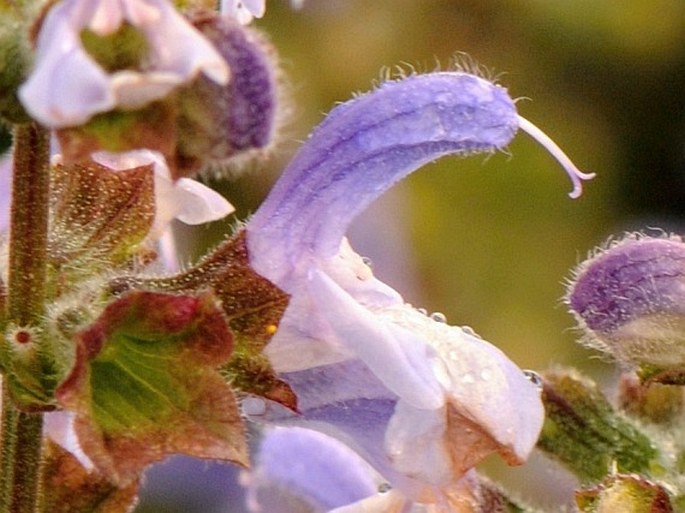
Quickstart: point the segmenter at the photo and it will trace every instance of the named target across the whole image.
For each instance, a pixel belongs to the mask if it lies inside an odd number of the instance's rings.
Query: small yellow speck
[[[266,330],[267,334],[272,335],[277,332],[277,326],[274,324],[270,324],[266,326]]]

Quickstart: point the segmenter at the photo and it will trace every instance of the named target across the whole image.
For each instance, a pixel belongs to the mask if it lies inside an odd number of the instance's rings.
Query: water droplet
[[[263,399],[255,397],[248,397],[241,402],[242,410],[245,415],[252,416],[260,416],[266,414],[266,403]]]
[[[373,262],[371,258],[364,256],[363,258],[362,256],[362,261],[365,265],[371,269],[373,269]]]
[[[428,314],[427,310],[424,308],[417,308],[417,312],[418,312],[424,316]]]
[[[450,351],[448,355],[449,359],[453,361],[458,361],[459,359],[459,354],[458,352],[453,350],[454,351]]]
[[[478,333],[477,334],[473,328],[467,325],[465,325],[461,327],[461,328],[464,333],[470,336],[472,336],[479,339],[483,339],[482,338]]]
[[[475,382],[474,376],[469,373],[465,373],[461,378],[461,382],[466,384],[470,384]]]
[[[385,493],[389,492],[392,488],[392,486],[387,482],[383,482],[385,483],[381,483],[378,487],[378,492],[381,493]]]
[[[483,381],[488,381],[491,377],[491,373],[489,370],[485,369],[480,372],[480,376]]]
[[[543,386],[543,381],[540,375],[534,371],[530,370],[524,370],[523,372],[524,376],[540,390],[542,390]]]
[[[430,314],[430,317],[433,321],[441,323],[446,323],[447,321],[446,317],[443,313],[439,312],[435,312]]]

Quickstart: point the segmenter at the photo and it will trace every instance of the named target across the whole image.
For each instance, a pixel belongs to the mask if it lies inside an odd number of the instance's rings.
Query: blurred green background
[[[597,172],[579,200],[569,200],[570,183],[562,170],[546,151],[525,135],[520,134],[508,148],[511,153],[465,159],[447,158],[418,172],[387,194],[373,212],[361,217],[351,235],[352,244],[375,260],[375,273],[402,292],[410,303],[444,313],[452,324],[468,324],[507,353],[520,367],[541,370],[554,365],[577,366],[610,386],[615,367],[575,343],[574,321],[560,302],[570,270],[609,235],[656,226],[674,232],[685,232],[685,6],[683,0],[306,0],[303,10],[292,11],[285,0],[268,0],[266,17],[254,24],[268,34],[279,52],[285,80],[289,85],[289,117],[279,145],[262,169],[227,182],[213,182],[238,208],[239,218],[254,211],[297,146],[333,105],[371,87],[385,67],[432,71],[438,61],[445,70],[456,51],[496,73],[518,103],[520,113],[547,131],[583,170]],[[214,244],[227,229],[222,223],[186,232],[202,246]],[[144,502],[139,511],[153,511]],[[176,511],[168,504],[162,511]]]

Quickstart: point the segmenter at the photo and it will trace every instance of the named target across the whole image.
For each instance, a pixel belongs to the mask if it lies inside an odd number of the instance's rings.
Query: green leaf
[[[198,457],[227,460],[246,465],[248,456],[243,423],[232,391],[217,369],[229,359],[233,345],[225,317],[212,293],[207,292],[196,296],[133,291],[110,304],[93,324],[78,335],[76,364],[71,374],[57,390],[57,401],[76,414],[75,426],[82,448],[102,473],[120,486],[135,480],[147,465],[172,453],[182,453]]]
[[[275,401],[293,410],[297,410],[297,399],[290,386],[279,378],[263,351],[276,330],[289,301],[289,296],[269,281],[258,274],[250,267],[244,231],[241,231],[225,241],[196,265],[180,275],[164,278],[145,280],[133,278],[123,278],[111,283],[111,289],[117,293],[132,288],[145,288],[164,291],[186,292],[211,288],[220,300],[234,337],[235,349],[229,361],[221,367],[221,372],[234,388]]]

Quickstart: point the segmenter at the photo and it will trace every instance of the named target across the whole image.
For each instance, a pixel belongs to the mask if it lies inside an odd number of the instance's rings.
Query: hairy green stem
[[[17,126],[14,132],[14,158],[13,183],[6,310],[7,323],[17,327],[38,328],[44,315],[47,267],[49,179],[49,136],[46,130],[34,123]],[[40,510],[41,455],[43,414],[21,412],[14,407],[9,389],[10,376],[5,376],[2,383],[2,416],[0,446],[0,513],[34,513]],[[14,366],[21,364],[13,361],[5,345],[2,356],[6,372],[13,374]]]
[[[27,124],[16,127],[14,134],[14,166],[10,240],[7,310],[8,320],[18,326],[26,326],[38,324],[43,317],[46,285],[48,225],[49,176],[49,137],[47,131],[35,124]]]

